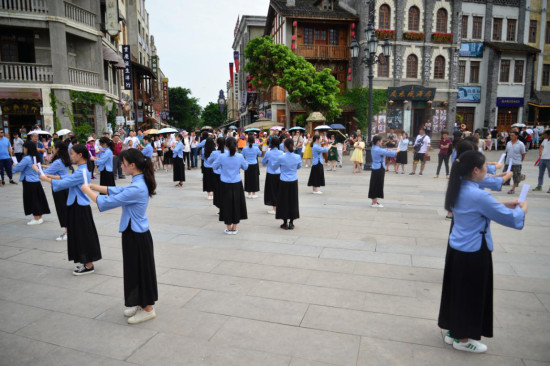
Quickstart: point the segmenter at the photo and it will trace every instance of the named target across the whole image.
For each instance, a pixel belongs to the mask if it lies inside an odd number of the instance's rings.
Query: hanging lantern
[[[295,44],[291,44],[291,48],[294,52],[295,48]]]
[[[355,33],[353,30],[351,33],[351,37],[355,37]]]
[[[292,35],[292,41],[296,41],[296,35]]]
[[[351,26],[352,29],[355,29],[356,28],[356,24],[354,23],[352,23]]]
[[[350,68],[348,68],[348,74],[351,74],[352,73],[352,69]]]
[[[293,20],[293,27],[296,28],[298,23],[297,23],[296,19],[294,22]]]
[[[352,81],[352,75],[348,75],[348,81]]]

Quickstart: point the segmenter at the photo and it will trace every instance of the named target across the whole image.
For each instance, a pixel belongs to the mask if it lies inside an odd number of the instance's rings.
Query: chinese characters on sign
[[[239,75],[240,74],[236,73],[234,75],[234,100],[237,101],[240,93],[239,90]]]
[[[163,102],[163,108],[165,111],[169,110],[169,102],[168,83],[168,78],[163,78],[162,80],[162,84]]]
[[[407,86],[395,87],[391,87],[387,89],[388,99],[396,101],[406,100],[415,101],[423,101],[434,100],[436,88],[427,88],[417,85],[409,85]]]
[[[458,90],[457,103],[480,103],[481,87],[477,86],[472,86],[470,87],[458,87]]]
[[[156,77],[157,75],[158,77],[158,56],[152,56],[151,59],[151,63],[153,71]]]
[[[110,35],[114,37],[118,35],[120,31],[119,29],[118,8],[118,0],[106,0],[105,25],[107,31]]]
[[[131,90],[133,89],[131,65],[131,59],[130,46],[128,45],[123,45],[122,47],[123,53],[122,51],[124,63],[124,90]]]
[[[524,105],[524,98],[504,97],[497,97],[497,107],[523,107]]]

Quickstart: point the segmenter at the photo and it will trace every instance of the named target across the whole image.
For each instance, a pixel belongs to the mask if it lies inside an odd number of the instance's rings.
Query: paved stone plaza
[[[67,261],[66,243],[53,240],[60,233],[49,185],[44,184],[52,212],[41,226],[27,227],[22,208],[22,187],[7,185],[0,189],[0,365],[8,365],[282,365],[550,365],[550,194],[545,193],[550,183],[546,177],[544,191],[530,194],[525,230],[517,231],[492,224],[495,243],[494,339],[485,339],[490,351],[483,355],[464,354],[445,344],[437,324],[443,265],[450,222],[444,220],[443,199],[447,180],[432,178],[437,163],[430,162],[423,176],[387,174],[385,209],[371,209],[367,197],[369,173],[353,174],[348,155],[344,169],[326,173],[327,183],[322,196],[313,195],[306,185],[309,168],[300,171],[300,217],[294,231],[283,231],[264,205],[262,192],[258,200],[247,200],[249,219],[240,224],[238,236],[226,236],[211,201],[204,199],[199,171],[188,172],[184,189],[173,188],[170,173],[158,173],[158,194],[152,199],[148,211],[154,240],[159,290],[156,320],[129,327],[123,314],[123,291],[120,235],[117,231],[121,210],[100,213],[92,205],[104,259],[96,263],[96,274],[79,277],[72,276],[73,263]],[[538,169],[533,166],[536,152],[530,152],[524,167],[529,185],[535,186]],[[511,199],[504,191],[494,194],[500,200]],[[497,160],[497,153],[488,153],[489,159]],[[262,187],[266,173],[261,169]]]

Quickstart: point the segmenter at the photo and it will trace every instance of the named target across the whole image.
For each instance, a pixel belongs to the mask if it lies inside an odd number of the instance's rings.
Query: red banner
[[[229,63],[229,67],[230,75],[231,85],[235,84],[234,83],[234,74],[233,69],[234,65],[233,63]]]

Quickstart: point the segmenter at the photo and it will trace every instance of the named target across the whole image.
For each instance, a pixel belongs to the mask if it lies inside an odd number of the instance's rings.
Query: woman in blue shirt
[[[260,170],[259,172],[258,158],[262,154],[259,148],[254,144],[255,140],[254,136],[251,132],[248,137],[248,145],[242,149],[242,154],[247,162],[249,166],[245,173],[245,183],[244,188],[248,195],[247,197],[252,199],[258,197],[256,193],[259,191],[259,187],[260,183],[259,180]]]
[[[185,167],[183,161],[183,151],[184,147],[183,142],[183,136],[178,133],[175,138],[176,138],[176,144],[172,151],[173,157],[173,181],[179,183],[174,186],[177,187],[183,187],[183,183],[185,180]]]
[[[490,221],[493,220],[502,225],[520,230],[524,225],[525,215],[527,211],[527,202],[512,201],[501,203],[496,201],[490,193],[480,189],[477,183],[485,179],[487,172],[484,155],[478,151],[467,151],[459,155],[452,167],[445,199],[445,209],[454,213],[454,221],[449,238],[445,263],[441,302],[438,323],[440,328],[449,330],[444,341],[460,351],[480,353],[487,351],[487,346],[480,342],[481,337],[493,337],[493,280],[492,259],[493,241],[490,229]]]
[[[278,187],[280,180],[280,169],[275,167],[275,164],[279,157],[283,155],[283,152],[279,150],[279,138],[276,136],[272,136],[270,143],[270,150],[265,155],[262,160],[262,165],[267,167],[264,191],[264,204],[268,206],[272,206],[272,210],[267,211],[270,214],[275,214],[277,204],[276,200],[278,192]]]
[[[220,177],[221,173],[221,169],[219,166],[217,169],[213,169],[212,172],[213,196],[213,204],[219,209],[221,209],[222,198],[221,183]],[[222,136],[216,139],[217,146],[217,150],[212,152],[207,160],[209,165],[213,165],[216,160],[221,154],[225,153],[225,140]]]
[[[102,151],[97,158],[92,158],[96,163],[100,172],[100,185],[103,186],[116,186],[116,185],[113,173],[113,152],[115,147],[114,142],[110,139],[106,137],[102,137],[99,141]]]
[[[277,197],[277,204],[276,219],[282,219],[283,223],[280,227],[285,230],[290,230],[294,229],[294,220],[299,218],[299,207],[298,184],[297,170],[301,168],[302,164],[302,160],[300,155],[294,153],[294,142],[292,138],[288,138],[284,141],[284,145],[286,152],[274,163],[275,167],[281,171]]]
[[[208,159],[212,153],[216,150],[216,145],[212,137],[207,137],[204,141],[204,156],[201,157],[202,164],[203,182],[203,192],[207,192],[207,199],[213,199],[214,183],[213,171],[212,166],[212,162],[208,163]]]
[[[330,143],[327,147],[321,147],[319,142],[320,136],[316,134],[313,138],[312,143],[312,166],[308,182],[308,186],[313,186],[313,194],[322,194],[318,187],[325,186],[324,171],[323,166],[324,162],[323,153],[327,153],[332,146]]]
[[[124,314],[128,319],[128,324],[137,324],[155,318],[156,314],[153,306],[158,299],[158,295],[153,242],[146,213],[150,197],[155,194],[156,185],[153,162],[136,149],[129,149],[120,154],[122,168],[127,176],[132,176],[132,183],[125,187],[106,187],[93,184],[82,186],[82,191],[93,201],[97,203],[98,208],[101,212],[122,206],[122,214],[118,231],[122,233],[122,242],[124,289],[125,309]],[[103,196],[98,196],[92,190],[99,192]]]
[[[13,165],[13,173],[21,172],[19,181],[23,182],[23,202],[25,215],[33,215],[33,219],[26,224],[29,225],[38,225],[43,223],[42,215],[46,214],[50,214],[50,211],[47,199],[40,181],[39,175],[33,168],[34,159],[39,160],[39,155],[35,143],[27,139],[23,146],[24,158],[17,164]]]
[[[240,169],[247,170],[248,164],[242,155],[237,152],[237,142],[235,138],[231,137],[226,140],[226,145],[229,151],[228,153],[220,154],[213,164],[213,169],[221,169],[221,176],[220,174],[222,197],[222,202],[220,210],[219,220],[224,222],[226,226],[225,233],[234,235],[238,233],[237,226],[241,220],[247,219],[247,213],[246,202],[240,173]]]
[[[143,139],[143,141],[145,145],[143,149],[142,150],[142,154],[147,157],[153,160],[153,154],[154,150],[152,144],[152,138],[149,136],[144,136]]]
[[[78,276],[93,273],[95,269],[93,262],[100,260],[102,258],[99,240],[88,198],[81,188],[84,183],[84,173],[88,182],[91,180],[91,174],[87,168],[89,153],[85,145],[81,144],[74,145],[70,152],[71,162],[79,166],[73,174],[60,177],[41,175],[41,180],[52,184],[53,191],[57,192],[68,189],[69,193],[67,199],[67,243],[68,259],[81,264],[73,271],[73,275]]]
[[[393,150],[385,149],[381,148],[382,139],[380,135],[375,135],[372,140],[373,146],[371,150],[372,161],[370,182],[368,198],[372,199],[371,207],[376,208],[381,208],[385,206],[378,202],[379,198],[384,198],[384,182],[386,167],[386,157],[392,158],[396,156],[397,152]]]

